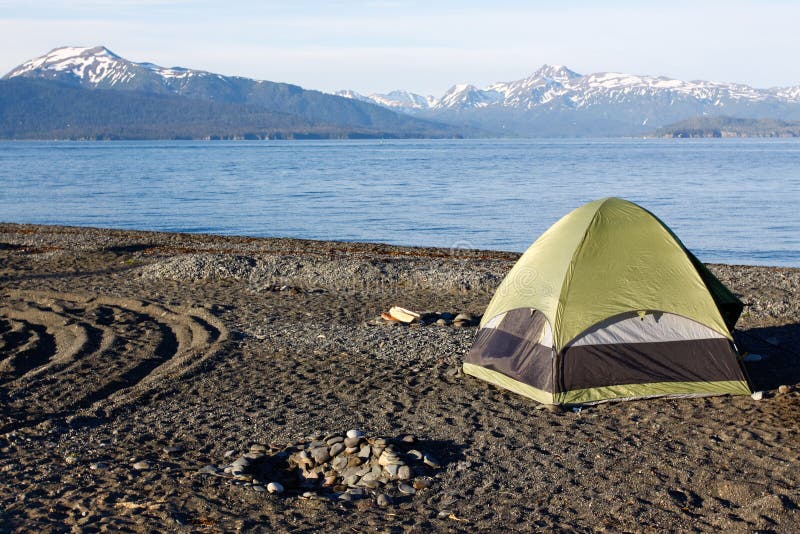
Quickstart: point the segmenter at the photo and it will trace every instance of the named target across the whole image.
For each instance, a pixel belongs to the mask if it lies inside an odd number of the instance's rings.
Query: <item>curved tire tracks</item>
[[[49,419],[74,415],[111,414],[169,388],[199,371],[205,363],[219,352],[229,335],[224,324],[206,309],[175,307],[137,299],[51,292],[11,291],[4,294],[0,311],[0,433],[33,425]]]

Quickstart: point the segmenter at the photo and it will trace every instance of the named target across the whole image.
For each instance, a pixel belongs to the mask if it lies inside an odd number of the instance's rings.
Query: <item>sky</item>
[[[426,95],[440,96],[455,83],[470,83],[482,88],[494,82],[522,79],[543,64],[563,64],[580,73],[609,71],[739,83],[760,87],[800,85],[800,30],[800,2],[787,0],[729,1],[564,0],[557,2],[486,0],[480,2],[468,0],[330,0],[242,1],[140,0],[0,0],[0,74],[57,46],[103,46],[132,61],[148,61],[165,67],[181,66],[219,73],[295,84],[324,91],[352,89],[365,94],[403,89]]]

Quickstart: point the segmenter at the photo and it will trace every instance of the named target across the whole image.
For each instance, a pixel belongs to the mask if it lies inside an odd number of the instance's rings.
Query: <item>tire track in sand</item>
[[[197,372],[205,362],[218,353],[228,337],[228,330],[221,321],[205,309],[173,307],[137,299],[50,292],[13,291],[5,293],[0,311],[0,433],[37,424],[48,419],[80,414],[111,414],[167,388]]]

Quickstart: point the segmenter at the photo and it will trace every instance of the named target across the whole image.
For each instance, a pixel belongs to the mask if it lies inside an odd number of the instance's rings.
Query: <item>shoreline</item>
[[[275,252],[288,253],[293,250],[282,245],[293,246],[296,253],[322,254],[331,253],[374,254],[391,256],[432,257],[463,259],[491,259],[515,262],[524,252],[509,251],[492,249],[440,247],[409,245],[398,245],[374,241],[350,241],[289,237],[265,237],[242,235],[131,229],[85,226],[0,222],[0,236],[10,234],[29,234],[70,235],[105,233],[111,236],[118,236],[126,239],[138,236],[150,242],[153,249],[168,247],[166,243],[181,238],[188,244],[187,253],[193,246],[196,253],[207,252],[231,253],[236,249],[229,247],[220,247],[218,242],[227,240],[237,246],[248,245],[243,252]],[[756,268],[800,270],[800,266],[788,266],[741,263],[703,263],[707,266],[728,267],[752,267]],[[260,242],[264,246],[259,249],[255,244]],[[213,248],[202,248],[209,245]],[[305,249],[299,247],[311,247]]]
[[[737,326],[737,345],[763,358],[745,365],[763,400],[740,396],[605,403],[578,411],[546,410],[529,400],[463,374],[460,365],[477,332],[477,326],[381,324],[375,317],[395,304],[417,311],[482,314],[496,286],[520,254],[503,252],[404,247],[383,244],[189,234],[0,223],[0,531],[126,530],[131,531],[388,531],[605,530],[615,532],[661,529],[666,524],[677,530],[772,530],[784,532],[800,530],[800,419],[800,268],[717,265],[708,267],[749,305]],[[223,474],[222,469],[257,444],[276,451],[350,429],[403,446],[401,436],[413,435],[416,448],[437,457],[439,467],[414,467],[426,481],[413,496],[386,485],[392,504],[379,506],[369,489],[366,497],[347,502],[329,490],[304,498],[304,489],[270,495],[261,484]]]

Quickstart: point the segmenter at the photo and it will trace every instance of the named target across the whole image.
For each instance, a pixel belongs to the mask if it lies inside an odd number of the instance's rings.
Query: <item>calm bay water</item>
[[[0,142],[0,221],[226,234],[382,242],[406,245],[480,248],[522,251],[558,218],[587,201],[616,195],[641,204],[667,223],[693,252],[705,262],[800,266],[800,141],[790,140],[466,140],[202,142]]]

